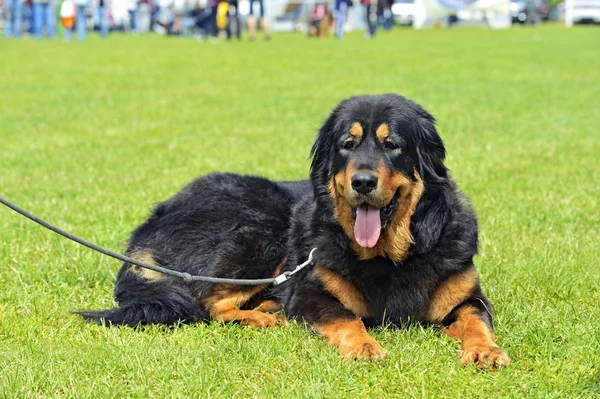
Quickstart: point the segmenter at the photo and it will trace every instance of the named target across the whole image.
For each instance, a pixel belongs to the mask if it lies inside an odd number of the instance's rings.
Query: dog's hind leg
[[[277,302],[273,300],[269,299],[259,298],[250,301],[244,308],[255,310],[268,313],[275,313],[282,310],[282,306]]]
[[[278,311],[280,307],[278,303],[272,300],[265,300],[261,295],[268,286],[265,285],[250,287],[228,285],[224,284],[217,284],[212,288],[211,293],[199,300],[204,308],[209,311],[212,319],[224,323],[233,321],[238,322],[243,325],[257,327],[261,328],[274,326],[285,322],[285,317],[282,315],[276,315],[271,313]],[[276,267],[273,272],[273,276],[279,275],[285,263],[284,258]]]
[[[252,298],[266,288],[265,286],[260,286],[249,289],[242,290],[238,287],[227,285],[216,285],[209,295],[201,299],[201,303],[210,313],[212,318],[217,321],[224,323],[235,321],[243,325],[257,327],[261,328],[274,326],[285,321],[284,316],[267,313],[268,309],[263,310],[260,306],[254,310],[241,309],[250,302]],[[264,301],[265,305],[268,301]]]

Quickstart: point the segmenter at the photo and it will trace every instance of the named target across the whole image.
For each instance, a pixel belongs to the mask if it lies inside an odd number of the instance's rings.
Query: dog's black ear
[[[414,251],[418,254],[426,253],[432,250],[439,240],[443,229],[448,221],[450,212],[450,206],[446,194],[446,189],[443,187],[435,187],[431,188],[426,188],[419,201],[411,220],[411,232],[414,242]]]
[[[435,118],[422,108],[418,112],[419,116],[413,128],[415,132],[415,146],[418,166],[421,177],[427,182],[443,182],[447,177],[447,169],[443,163],[446,155],[444,144],[435,127]]]
[[[315,192],[317,198],[323,194],[327,194],[327,185],[331,177],[333,167],[334,155],[335,131],[339,122],[338,117],[341,109],[339,105],[331,114],[319,130],[317,137],[312,147],[310,155],[312,159],[310,171],[310,176]]]

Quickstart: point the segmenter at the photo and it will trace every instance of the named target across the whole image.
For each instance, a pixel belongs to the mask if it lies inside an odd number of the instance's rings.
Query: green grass
[[[371,332],[390,353],[383,363],[346,363],[319,337],[298,326],[260,331],[233,325],[216,325],[108,329],[85,323],[70,310],[113,307],[112,288],[120,264],[57,236],[4,208],[0,209],[0,397],[224,397],[380,397],[552,397],[598,397],[600,393],[600,210],[598,204],[600,192],[600,30],[593,27],[567,30],[558,26],[505,30],[398,30],[366,42],[358,32],[342,40],[309,40],[298,34],[277,34],[272,42],[206,44],[154,36],[111,36],[106,42],[91,36],[86,43],[0,40],[0,194],[67,230],[115,250],[122,250],[130,232],[144,220],[153,204],[171,196],[194,177],[215,170],[257,174],[276,179],[298,179],[307,176],[309,150],[317,128],[338,101],[353,94],[398,92],[422,104],[435,115],[449,154],[447,164],[476,209],[480,222],[480,254],[476,260],[484,289],[496,307],[496,337],[513,361],[508,369],[488,374],[458,365],[459,344],[432,328],[379,328]]]

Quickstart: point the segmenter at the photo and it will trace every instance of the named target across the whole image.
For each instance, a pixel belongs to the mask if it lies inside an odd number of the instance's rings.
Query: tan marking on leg
[[[372,313],[372,307],[367,303],[363,294],[352,284],[330,269],[320,267],[316,269],[316,275],[323,284],[326,290],[339,300],[345,307],[359,317],[364,318],[369,317]]]
[[[461,340],[461,349],[460,362],[462,366],[474,363],[481,369],[485,369],[489,365],[495,368],[507,366],[510,362],[509,358],[503,350],[496,345],[494,333],[481,318],[478,309],[470,306],[465,306],[457,311],[457,320],[444,330],[449,336]]]
[[[357,318],[353,320],[347,319],[343,319],[324,324],[316,324],[315,330],[325,337],[329,343],[337,347],[342,357],[348,360],[357,360],[361,359],[370,360],[380,360],[385,358],[386,352],[373,337],[368,334],[364,325],[360,319]]]
[[[360,123],[358,122],[354,122],[351,126],[350,131],[350,135],[357,139],[359,143],[360,142],[363,136],[363,129]]]
[[[430,323],[439,323],[457,306],[471,296],[471,294],[478,283],[478,275],[475,268],[471,267],[465,271],[451,276],[440,284],[433,294],[427,306],[425,314],[425,320]]]
[[[277,302],[273,300],[269,300],[261,298],[257,298],[259,299],[252,300],[249,305],[249,308],[255,310],[268,313],[276,313],[282,309],[281,305]]]
[[[131,264],[129,270],[140,275],[142,277],[150,281],[156,281],[164,278],[167,276],[163,273],[159,272],[139,266]],[[134,259],[153,266],[158,266],[158,263],[154,259],[152,254],[148,251],[138,251],[126,255]]]
[[[204,298],[200,299],[200,303],[210,312],[212,318],[220,322],[225,323],[233,321],[237,321],[244,325],[262,328],[276,325],[285,321],[284,315],[273,315],[261,310],[241,310],[240,308],[262,291],[267,288],[267,285],[256,286],[251,288],[223,284],[219,284],[214,286],[210,294]],[[272,277],[279,275],[286,260],[284,259],[276,268]]]
[[[377,138],[382,142],[389,136],[389,126],[386,124],[388,123],[383,123],[377,128],[376,133]]]

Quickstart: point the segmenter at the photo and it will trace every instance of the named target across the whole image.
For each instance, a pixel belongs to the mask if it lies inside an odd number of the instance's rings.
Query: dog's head
[[[385,256],[398,261],[404,258],[409,246],[413,241],[410,231],[411,218],[427,184],[446,180],[447,171],[443,163],[445,152],[443,143],[434,126],[435,119],[420,106],[394,93],[375,96],[362,96],[350,98],[341,102],[322,126],[312,150],[311,178],[318,201],[323,205],[331,207],[339,223],[351,240],[354,248],[361,258],[368,259],[377,256]]]

